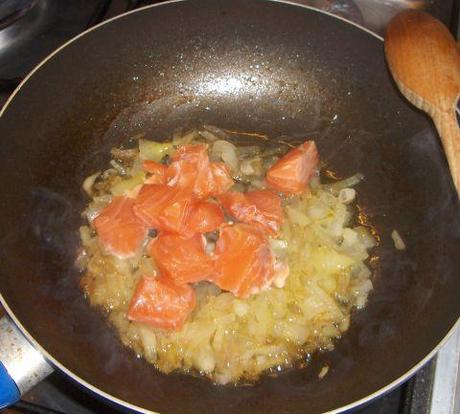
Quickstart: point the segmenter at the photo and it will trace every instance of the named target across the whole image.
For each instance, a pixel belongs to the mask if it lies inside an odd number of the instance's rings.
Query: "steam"
[[[67,263],[73,261],[79,241],[76,229],[79,218],[79,203],[60,194],[43,187],[38,187],[33,189],[30,196],[31,200],[30,204],[33,208],[29,220],[30,229],[40,249],[55,253]]]

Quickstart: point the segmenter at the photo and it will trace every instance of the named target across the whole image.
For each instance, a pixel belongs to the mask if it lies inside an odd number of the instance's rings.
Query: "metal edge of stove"
[[[436,357],[436,364],[431,397],[430,414],[460,414],[460,328],[458,328],[444,346],[438,353]],[[452,27],[457,43],[460,48],[460,0],[456,0],[453,6],[454,7],[452,19],[456,27]],[[457,114],[457,119],[460,126],[460,101],[459,99],[456,110]]]
[[[457,329],[445,345],[438,353],[436,359],[436,364],[433,387],[431,397],[430,414],[456,414],[460,413],[460,383],[459,379],[460,365],[460,329]]]

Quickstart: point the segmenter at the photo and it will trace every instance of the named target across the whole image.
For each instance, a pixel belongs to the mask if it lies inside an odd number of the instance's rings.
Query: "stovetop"
[[[45,414],[98,414],[102,413],[109,414],[120,414],[118,410],[110,408],[87,394],[71,383],[59,373],[53,373],[48,379],[39,385],[20,402],[13,407],[7,410],[7,414]],[[392,392],[382,397],[363,408],[353,411],[354,414],[430,414],[430,386],[434,373],[434,362],[428,365],[419,372],[414,380],[410,381]]]
[[[132,0],[0,0],[0,108],[19,83],[34,66],[64,42],[95,24],[129,10],[162,1]],[[459,355],[460,335],[458,332],[450,341],[450,345],[443,350],[438,358],[428,363],[409,381],[363,408],[352,411],[357,414],[449,414],[460,413],[460,407],[455,408],[455,393]],[[387,21],[401,9],[410,7],[424,9],[440,19],[455,33],[458,27],[459,0],[292,0],[291,1],[320,8],[342,16],[381,34]],[[120,413],[116,409],[108,407],[81,389],[62,374],[56,372],[24,396],[22,400],[4,412],[11,414],[26,413],[34,414],[54,413],[69,414]],[[20,4],[20,8],[14,9],[15,4]]]

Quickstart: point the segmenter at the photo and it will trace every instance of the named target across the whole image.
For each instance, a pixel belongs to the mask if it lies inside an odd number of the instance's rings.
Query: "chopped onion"
[[[359,242],[358,233],[355,231],[351,229],[347,228],[345,228],[342,233],[343,237],[343,245],[350,246],[352,246]]]
[[[107,179],[111,176],[117,175],[119,173],[113,168],[111,168],[106,170],[102,173],[101,178],[103,181]]]
[[[216,245],[216,243],[211,241],[207,241],[206,243],[205,250],[206,254],[210,255],[214,252]]]
[[[143,139],[139,139],[139,155],[142,160],[150,160],[154,161],[159,162],[167,155],[171,155],[175,152],[172,142],[156,142]]]
[[[243,158],[249,158],[254,157],[260,155],[262,151],[260,147],[258,146],[241,146],[237,148],[238,157]]]
[[[246,190],[265,187],[263,174],[258,174],[259,163],[264,168],[276,161],[283,150],[259,146],[237,147],[228,141],[227,132],[207,125],[203,130],[193,130],[186,133],[176,132],[169,143],[140,140],[138,157],[128,164],[121,156],[128,157],[129,153],[118,153],[121,166],[125,168],[126,177],[120,177],[120,165],[116,164],[96,182],[94,189],[105,197],[95,196],[85,211],[89,225],[79,231],[84,251],[76,262],[87,269],[82,284],[91,304],[100,305],[107,310],[124,343],[133,348],[135,353],[153,363],[163,372],[167,373],[177,369],[197,370],[218,383],[227,383],[246,378],[253,380],[265,369],[281,370],[292,366],[296,359],[320,349],[332,349],[336,338],[348,329],[352,308],[364,306],[372,286],[371,273],[365,262],[369,248],[377,243],[365,226],[350,228],[351,209],[346,205],[356,197],[351,187],[363,178],[359,174],[329,186],[322,185],[317,174],[310,182],[311,191],[282,198],[283,220],[277,239],[269,238],[271,262],[275,267],[272,281],[254,289],[258,294],[245,298],[237,298],[232,293],[221,291],[214,283],[204,281],[192,284],[196,294],[196,306],[181,330],[168,332],[125,318],[129,303],[141,275],[159,276],[160,272],[145,248],[154,236],[151,232],[133,258],[121,260],[104,253],[91,222],[110,201],[113,194],[131,195],[145,179],[142,163],[145,158],[160,161],[167,155],[173,154],[176,146],[197,142],[208,142],[210,159],[225,161],[237,182],[232,189]],[[218,232],[203,235],[205,252],[213,257]],[[326,375],[328,366],[319,371],[320,378]],[[92,184],[90,179],[86,186],[90,192]]]
[[[135,187],[143,184],[145,180],[145,173],[142,172],[132,177],[117,182],[109,189],[113,195],[130,195],[127,193],[135,188]]]
[[[309,184],[311,188],[315,189],[319,187],[320,185],[320,179],[318,175],[314,175],[310,180]]]
[[[352,187],[360,183],[364,178],[364,177],[361,173],[357,173],[352,176],[340,181],[335,182],[335,183],[323,186],[324,190],[330,191],[334,194],[338,194],[339,193],[341,189],[348,188]]]
[[[82,187],[88,196],[92,196],[93,195],[93,191],[92,188],[94,184],[96,179],[100,176],[101,172],[99,171],[95,173],[86,178],[83,183]]]
[[[211,153],[213,157],[218,159],[222,159],[232,171],[235,174],[239,169],[239,163],[238,158],[236,152],[236,147],[232,144],[230,142],[221,140],[217,140],[212,147]]]
[[[266,187],[265,181],[261,179],[255,178],[251,180],[250,185],[256,189],[265,189]]]
[[[241,161],[240,170],[243,175],[255,175],[260,176],[263,174],[263,170],[262,159],[259,157],[256,157],[249,159]]]
[[[255,171],[251,164],[249,160],[245,160],[241,163],[241,167],[240,170],[242,174],[247,175],[251,175],[255,173]]]
[[[180,146],[189,144],[194,140],[199,137],[199,132],[195,129],[182,136],[174,135],[173,134],[173,139],[172,141],[173,145],[177,147]]]
[[[105,206],[109,204],[112,198],[110,195],[103,195],[105,196],[95,197],[94,196],[93,200],[85,211],[84,213],[89,223],[93,223],[91,222],[98,216],[100,212]]]
[[[406,245],[401,236],[397,230],[393,230],[391,234],[395,247],[398,250],[404,250],[406,249]]]
[[[204,130],[210,132],[212,135],[217,137],[217,139],[227,140],[229,137],[229,135],[223,130],[215,126],[206,124],[203,126]],[[201,132],[199,133],[203,132],[205,131],[199,131]]]
[[[138,149],[126,149],[112,148],[111,153],[112,157],[119,160],[128,161],[132,161],[137,158],[138,153]]]
[[[275,264],[275,276],[273,280],[273,283],[275,287],[279,288],[283,288],[289,275],[289,267],[287,263],[277,260]]]
[[[348,204],[352,202],[355,199],[356,195],[356,191],[352,188],[344,188],[340,190],[338,197],[339,201],[343,204]]]
[[[369,280],[365,280],[361,285],[357,291],[356,308],[359,309],[363,308],[365,306],[369,292],[373,289],[373,285],[371,281]]]
[[[137,175],[138,174],[144,172],[144,171],[141,160],[137,157],[134,161],[132,166],[128,173],[131,176]]]
[[[360,240],[364,245],[367,249],[375,247],[377,243],[376,239],[375,239],[367,228],[363,226],[358,226],[353,229],[357,233]]]
[[[249,309],[249,306],[245,303],[242,301],[235,301],[234,306],[235,313],[240,317],[246,315]]]
[[[89,227],[87,226],[82,226],[79,228],[79,232],[82,243],[83,246],[87,246],[89,243],[92,237],[91,236],[91,231]]]
[[[330,366],[326,365],[322,367],[318,375],[319,380],[320,379],[323,379],[328,372],[329,371],[329,367]]]
[[[120,164],[116,161],[115,160],[111,160],[110,163],[115,170],[121,175],[123,176],[127,174],[126,169]]]
[[[287,256],[288,243],[286,240],[280,239],[274,239],[270,238],[269,241],[270,246],[273,252],[277,257],[278,258],[283,258]]]
[[[142,343],[144,352],[146,357],[155,362],[157,355],[157,342],[155,333],[150,329],[146,326],[139,326],[139,338]]]
[[[311,219],[316,220],[325,218],[329,213],[330,212],[330,208],[326,205],[320,202],[310,205],[307,210],[307,214]]]
[[[299,209],[292,206],[287,206],[285,210],[287,213],[289,219],[292,223],[297,224],[304,227],[308,225],[311,221],[307,215]]]
[[[205,130],[204,131],[200,131],[200,133],[199,134],[208,141],[210,142],[214,142],[220,139],[218,137],[210,132]]]

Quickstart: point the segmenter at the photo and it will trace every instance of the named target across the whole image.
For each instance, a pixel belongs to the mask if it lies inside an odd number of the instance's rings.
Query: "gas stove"
[[[161,1],[132,0],[0,0],[0,107],[28,72],[52,51],[69,39],[100,22],[124,12]],[[434,359],[428,363],[412,378],[384,396],[353,412],[357,414],[449,414],[460,413],[460,384],[458,377],[460,350],[460,332],[458,329]],[[460,0],[290,0],[294,2],[319,8],[346,18],[381,35],[388,20],[399,11],[406,8],[414,8],[426,10],[445,23],[457,35]],[[28,413],[35,414],[51,413],[70,414],[119,413],[117,409],[111,408],[92,397],[60,373],[55,372],[27,394],[14,406],[4,411],[9,414]]]

